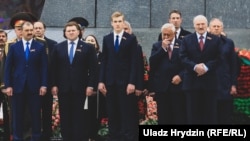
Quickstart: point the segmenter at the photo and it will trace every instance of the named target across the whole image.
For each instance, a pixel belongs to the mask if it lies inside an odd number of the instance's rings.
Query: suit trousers
[[[127,85],[113,85],[111,86],[107,86],[106,104],[107,108],[108,121],[110,134],[110,141],[137,141],[138,139],[138,122],[139,124],[138,117],[138,113],[137,98],[134,93],[129,95],[126,94],[126,91]]]
[[[200,89],[197,89],[193,90],[185,91],[187,106],[187,119],[188,124],[217,124],[217,99],[216,90],[208,90]]]
[[[25,88],[23,92],[21,93],[13,93],[12,100],[12,115],[13,137],[13,141],[23,141],[23,136],[24,126],[23,122],[26,117],[25,116],[25,112],[24,114],[26,103],[31,117],[31,122],[32,134],[31,141],[39,141],[41,134],[41,97],[38,90],[37,93],[32,93],[29,91],[27,86],[25,86]]]

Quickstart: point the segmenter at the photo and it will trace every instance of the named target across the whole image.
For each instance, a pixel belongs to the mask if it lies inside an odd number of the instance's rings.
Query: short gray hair
[[[171,28],[171,29],[175,34],[175,30],[176,30],[174,25],[171,23],[164,23],[166,24],[162,25],[161,29],[161,33],[164,29]]]
[[[196,24],[194,23],[198,20],[205,20],[205,21],[208,26],[208,21],[206,17],[203,15],[198,15],[196,16],[195,16],[193,20],[193,24]]]

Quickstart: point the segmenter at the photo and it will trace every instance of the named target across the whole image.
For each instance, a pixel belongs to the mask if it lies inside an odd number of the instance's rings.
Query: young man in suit
[[[186,122],[185,98],[183,93],[181,89],[182,84],[182,80],[184,68],[182,64],[181,60],[179,56],[179,48],[181,44],[181,40],[175,39],[175,29],[174,25],[170,23],[167,23],[162,26],[161,31],[163,39],[164,40],[154,43],[151,51],[151,55],[149,59],[150,63],[150,70],[152,89],[155,93],[156,103],[157,101],[158,124],[185,124]]]
[[[191,32],[186,30],[182,27],[181,28],[182,20],[182,15],[180,11],[176,10],[172,10],[169,14],[169,17],[168,22],[174,24],[174,25],[176,29],[175,38],[181,40],[187,35],[192,33]],[[158,41],[161,41],[162,39],[162,34],[160,33],[158,37]]]
[[[59,101],[59,105],[61,128],[61,133],[64,141],[88,141],[88,115],[84,112],[84,108],[86,96],[90,96],[94,91],[97,82],[96,78],[97,66],[97,60],[95,48],[91,45],[82,41],[81,39],[82,37],[80,26],[75,22],[68,22],[64,28],[64,36],[66,40],[59,43],[55,46],[51,57],[51,78],[52,94],[58,96]]]
[[[202,15],[194,16],[193,23],[195,32],[183,38],[180,51],[180,56],[183,64],[185,68],[183,79],[183,89],[185,93],[187,105],[187,116],[188,124],[217,124],[217,91],[218,87],[217,82],[217,77],[216,73],[220,56],[220,52],[221,42],[218,37],[207,32],[208,22],[206,17]]]
[[[49,65],[48,68],[48,90],[46,95],[42,97],[42,135],[41,140],[44,141],[48,141],[52,135],[52,106],[53,98],[50,90],[51,88],[50,80],[51,78],[50,67]],[[45,48],[46,48],[46,52],[48,56],[48,61],[50,66],[52,51],[54,46],[57,42],[53,40],[46,37],[45,34],[46,26],[42,21],[38,21],[34,23],[34,38],[35,40],[40,42],[40,43],[44,44]]]
[[[7,55],[4,72],[5,73],[4,80],[5,85],[6,89],[6,94],[12,98],[11,104],[12,116],[13,141],[18,141],[23,140],[23,133],[24,129],[23,120],[25,117],[24,111],[25,109],[25,105],[28,104],[29,112],[31,116],[31,122],[32,132],[31,141],[39,141],[41,134],[41,96],[45,95],[47,90],[47,77],[48,61],[45,49],[43,45],[33,39],[33,24],[29,22],[24,22],[22,25],[22,39],[16,43],[10,46],[9,51]]]
[[[107,113],[108,117],[110,141],[116,141],[120,140],[127,141],[138,141],[138,115],[137,98],[135,94],[135,89],[137,66],[137,44],[136,37],[125,32],[124,31],[124,17],[123,13],[117,11],[112,14],[111,19],[111,24],[114,31],[103,37],[103,56],[101,64],[100,73],[99,83],[98,88],[102,94],[106,96]]]
[[[222,44],[222,49],[221,47],[222,58],[220,61],[218,69],[218,84],[219,88],[218,95],[218,118],[219,124],[231,124],[232,122],[233,108],[234,110],[233,101],[233,95],[237,94],[237,79],[239,71],[239,64],[237,55],[235,51],[234,41],[221,34],[223,31],[223,23],[220,19],[216,18],[212,18],[210,22],[209,27],[209,32],[221,38]]]

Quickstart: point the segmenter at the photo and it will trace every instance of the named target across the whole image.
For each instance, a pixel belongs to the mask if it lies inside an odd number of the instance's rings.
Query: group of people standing
[[[153,92],[157,103],[158,125],[177,124],[230,124],[230,117],[233,111],[232,95],[237,94],[237,78],[239,65],[232,40],[223,35],[223,22],[216,18],[211,20],[209,25],[206,17],[202,15],[195,16],[193,20],[194,34],[181,28],[182,18],[181,12],[175,9],[169,13],[169,21],[162,26],[158,41],[152,44],[151,53],[149,57],[149,79],[144,80],[144,65],[143,50],[132,30],[130,23],[125,20],[125,15],[117,10],[111,16],[112,31],[103,37],[102,50],[94,35],[89,35],[83,39],[82,28],[77,21],[70,21],[65,24],[63,31],[64,41],[58,43],[44,36],[46,25],[40,21],[35,22],[30,19],[20,19],[14,22],[13,27],[17,34],[21,33],[19,38],[5,49],[6,58],[1,76],[3,84],[1,96],[6,95],[11,97],[11,128],[14,141],[24,141],[23,133],[25,129],[23,121],[26,117],[24,113],[26,105],[31,116],[31,141],[48,141],[51,134],[51,123],[52,95],[58,95],[61,129],[61,133],[64,141],[81,141],[96,140],[98,121],[101,116],[108,116],[109,141],[137,141],[139,119],[137,102],[139,96]],[[88,112],[85,106],[88,100]],[[0,40],[2,35],[0,31]]]

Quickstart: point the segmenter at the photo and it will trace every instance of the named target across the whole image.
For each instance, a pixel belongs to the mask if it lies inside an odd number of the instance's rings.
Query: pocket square
[[[35,49],[31,49],[30,52],[35,52]]]
[[[126,37],[122,37],[122,39],[126,40]]]
[[[179,48],[179,46],[175,46],[172,48]]]

